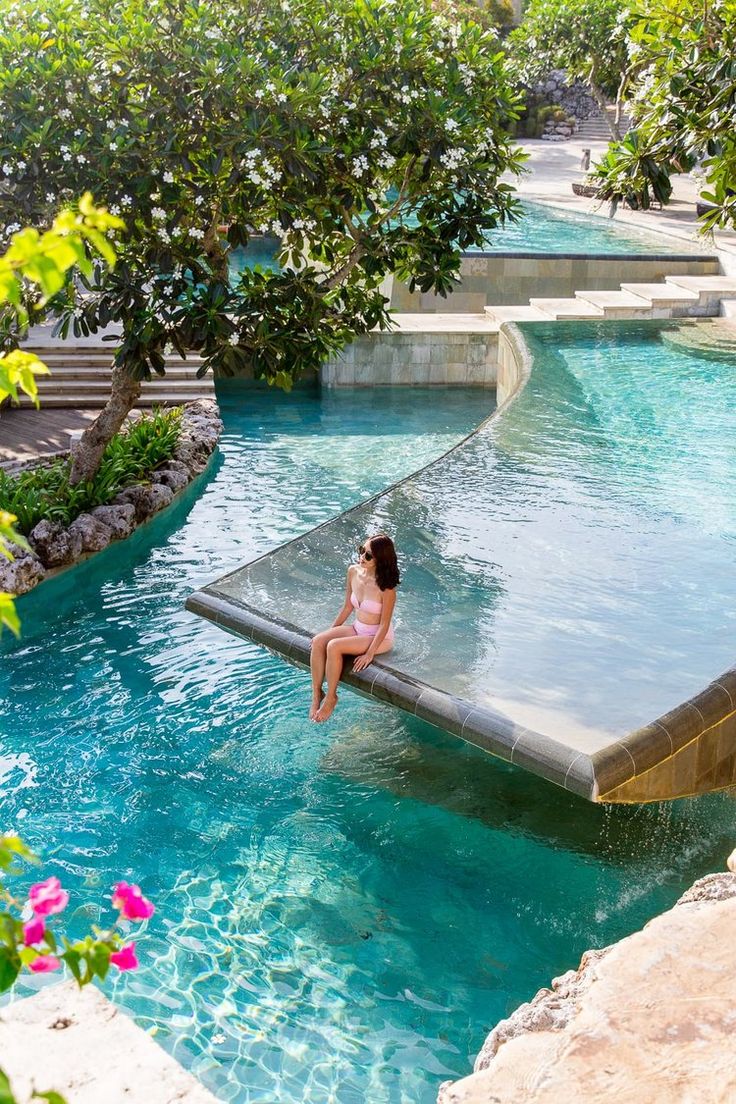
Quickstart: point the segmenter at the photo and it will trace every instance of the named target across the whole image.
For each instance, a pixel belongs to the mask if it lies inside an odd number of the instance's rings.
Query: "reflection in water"
[[[646,723],[702,689],[732,663],[736,618],[731,601],[736,527],[736,471],[731,450],[736,426],[736,393],[730,383],[736,361],[701,359],[697,350],[667,342],[678,322],[528,325],[525,331],[535,360],[531,378],[515,402],[463,445],[407,482],[214,587],[304,629],[315,626],[312,594],[325,571],[335,593],[341,584],[346,552],[360,535],[379,524],[398,536],[406,562],[399,637],[387,665],[455,695],[495,707],[516,722],[590,753]]]

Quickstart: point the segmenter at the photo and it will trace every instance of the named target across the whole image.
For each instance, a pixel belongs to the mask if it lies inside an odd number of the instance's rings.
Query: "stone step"
[[[698,302],[698,294],[685,288],[666,283],[621,283],[621,289],[648,301],[655,307],[661,308],[666,307],[676,307]]]
[[[455,333],[497,333],[500,327],[488,314],[480,313],[446,312],[426,312],[420,313],[399,312],[391,314],[394,328],[391,332],[432,334]],[[382,332],[375,329],[375,333]]]
[[[717,310],[722,299],[736,297],[736,278],[720,275],[690,276],[686,275],[666,276],[666,283],[688,290],[698,295],[700,305],[712,307]]]
[[[720,312],[723,317],[728,318],[736,318],[736,298],[732,299],[721,299],[720,306]]]
[[[506,305],[502,306],[488,306],[484,309],[488,315],[500,323],[505,322],[534,321],[550,321],[550,315],[530,305]]]
[[[622,319],[651,316],[652,306],[650,302],[628,291],[616,290],[596,290],[592,291],[575,291],[575,297],[591,304],[601,310],[605,319]]]
[[[593,304],[577,298],[530,298],[530,305],[546,314],[551,318],[557,320],[579,320],[597,318],[604,318],[604,311]]]
[[[54,408],[99,409],[105,406],[107,400],[107,396],[98,395],[92,396],[81,395],[72,397],[57,394],[43,397],[42,402],[43,408]],[[140,396],[136,406],[146,408],[159,405],[176,406],[199,397],[212,397],[210,393],[194,394],[183,396],[177,393],[163,392],[159,393],[149,392]],[[24,395],[18,405],[22,408],[32,408],[34,404]]]
[[[110,367],[68,365],[58,366],[47,365],[50,369],[50,374],[37,377],[40,385],[45,385],[49,383],[76,380],[86,380],[109,383],[111,378]],[[165,377],[153,376],[154,381],[166,379],[179,382],[197,379],[197,367],[175,368],[167,366]],[[211,371],[202,378],[211,378]]]

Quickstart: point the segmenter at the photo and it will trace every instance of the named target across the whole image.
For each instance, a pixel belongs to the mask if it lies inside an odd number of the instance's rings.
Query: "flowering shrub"
[[[127,944],[115,926],[122,920],[144,921],[154,914],[154,905],[142,895],[139,886],[122,881],[113,888],[112,905],[120,914],[108,929],[93,928],[93,932],[78,940],[69,940],[65,935],[57,936],[52,927],[52,919],[65,911],[70,896],[62,886],[58,877],[52,876],[31,886],[25,901],[15,899],[0,881],[0,891],[6,907],[0,912],[0,993],[12,986],[23,969],[36,973],[56,972],[65,964],[81,988],[97,977],[104,980],[111,966],[123,972],[138,967],[134,941]],[[35,857],[16,835],[0,836],[0,870],[6,873],[16,873],[16,859],[35,862]]]
[[[19,219],[42,225],[53,205],[87,187],[126,223],[128,232],[113,272],[96,271],[81,291],[70,283],[51,306],[62,311],[63,332],[86,335],[112,323],[120,327],[111,404],[85,433],[75,453],[74,481],[90,478],[105,445],[138,395],[130,381],[164,373],[167,349],[199,351],[207,368],[229,375],[248,370],[282,388],[319,364],[357,334],[389,323],[381,283],[392,272],[423,289],[445,294],[455,286],[463,248],[482,245],[486,231],[519,212],[510,185],[499,182],[504,170],[519,171],[523,156],[513,148],[507,127],[519,108],[496,37],[472,22],[434,11],[432,0],[266,0],[254,5],[228,0],[178,5],[166,0],[37,0],[31,5],[0,0],[0,234]],[[229,279],[229,255],[256,234],[275,234],[282,244],[278,271],[243,271],[239,279]]]

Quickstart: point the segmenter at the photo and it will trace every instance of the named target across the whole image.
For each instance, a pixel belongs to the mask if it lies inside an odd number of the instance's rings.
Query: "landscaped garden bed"
[[[183,407],[143,415],[112,439],[93,480],[73,485],[70,479],[72,456],[37,461],[14,474],[0,472],[0,508],[17,516],[17,528],[28,540],[29,549],[14,548],[15,559],[0,563],[0,589],[19,595],[28,592],[52,572],[72,564],[131,534],[137,526],[171,503],[175,496],[203,471],[218,441],[222,426],[215,401],[203,398]]]

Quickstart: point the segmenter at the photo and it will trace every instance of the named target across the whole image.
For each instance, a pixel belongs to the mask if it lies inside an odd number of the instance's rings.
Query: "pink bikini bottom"
[[[368,624],[356,619],[353,623],[353,629],[356,635],[372,637],[376,635],[381,625]],[[390,626],[385,638],[383,642],[393,643],[394,635],[393,626]]]

